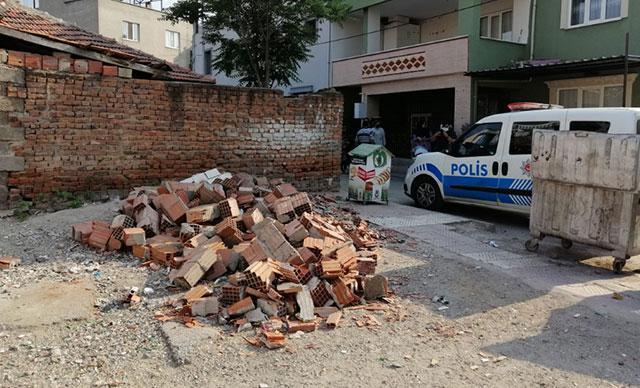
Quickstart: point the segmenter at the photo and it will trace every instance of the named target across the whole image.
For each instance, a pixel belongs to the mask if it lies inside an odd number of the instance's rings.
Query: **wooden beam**
[[[64,43],[58,42],[35,35],[0,26],[0,35],[6,36],[33,44],[50,48],[59,51],[90,59],[91,59],[118,66],[130,68],[134,70],[154,75],[162,78],[164,71],[155,69],[148,66],[116,58],[90,50],[84,49]]]

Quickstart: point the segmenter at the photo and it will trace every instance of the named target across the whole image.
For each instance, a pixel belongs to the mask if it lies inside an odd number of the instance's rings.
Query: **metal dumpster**
[[[531,251],[537,250],[540,240],[547,236],[561,237],[563,247],[569,249],[574,241],[611,250],[614,257],[613,269],[617,272],[621,271],[629,257],[640,254],[640,212],[639,208],[640,176],[640,136],[583,132],[536,130],[533,135],[532,158],[533,194],[530,221],[530,231],[533,238],[526,243],[526,248]]]

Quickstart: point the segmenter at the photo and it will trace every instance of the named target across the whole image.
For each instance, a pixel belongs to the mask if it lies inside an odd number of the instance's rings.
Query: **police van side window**
[[[451,155],[461,157],[473,157],[494,155],[497,150],[498,143],[500,132],[502,127],[502,123],[484,123],[474,125],[455,142],[451,148]]]
[[[607,121],[571,121],[569,129],[571,131],[582,131],[604,133],[608,133],[611,123]]]
[[[522,155],[531,154],[532,144],[532,133],[534,129],[559,130],[560,125],[560,121],[537,121],[535,122],[516,122],[513,124],[510,141],[509,150],[509,154],[514,155]]]

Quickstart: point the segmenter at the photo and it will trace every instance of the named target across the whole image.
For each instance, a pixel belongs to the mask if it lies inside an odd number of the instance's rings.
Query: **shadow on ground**
[[[533,299],[546,294],[548,292],[536,290],[517,279],[502,273],[479,266],[466,263],[453,259],[435,256],[426,259],[429,254],[416,253],[410,256],[395,250],[388,249],[384,252],[385,260],[411,260],[412,264],[401,268],[388,270],[381,273],[389,278],[390,283],[398,295],[419,303],[436,312],[450,318],[458,318],[488,311],[497,308]],[[433,301],[434,297],[441,297],[447,300],[448,304]]]
[[[537,335],[487,347],[483,349],[496,354],[501,354],[510,358],[524,360],[551,368],[565,370],[593,376],[615,383],[634,385],[640,384],[640,340],[628,322],[593,312],[589,307],[591,301],[585,300],[568,308],[553,311],[543,331]],[[623,298],[640,298],[639,291],[621,293]],[[563,339],[559,347],[551,346],[558,343],[558,338]],[[616,303],[615,299],[610,303]]]

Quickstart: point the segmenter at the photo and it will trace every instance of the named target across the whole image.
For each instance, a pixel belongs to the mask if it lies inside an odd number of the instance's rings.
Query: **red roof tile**
[[[213,78],[196,74],[187,69],[166,61],[144,52],[119,43],[115,40],[80,28],[35,10],[25,8],[18,5],[9,5],[0,1],[0,26],[74,46],[83,49],[93,51],[130,62],[148,66],[152,68],[165,71],[165,75],[167,79],[206,82],[216,82]]]

